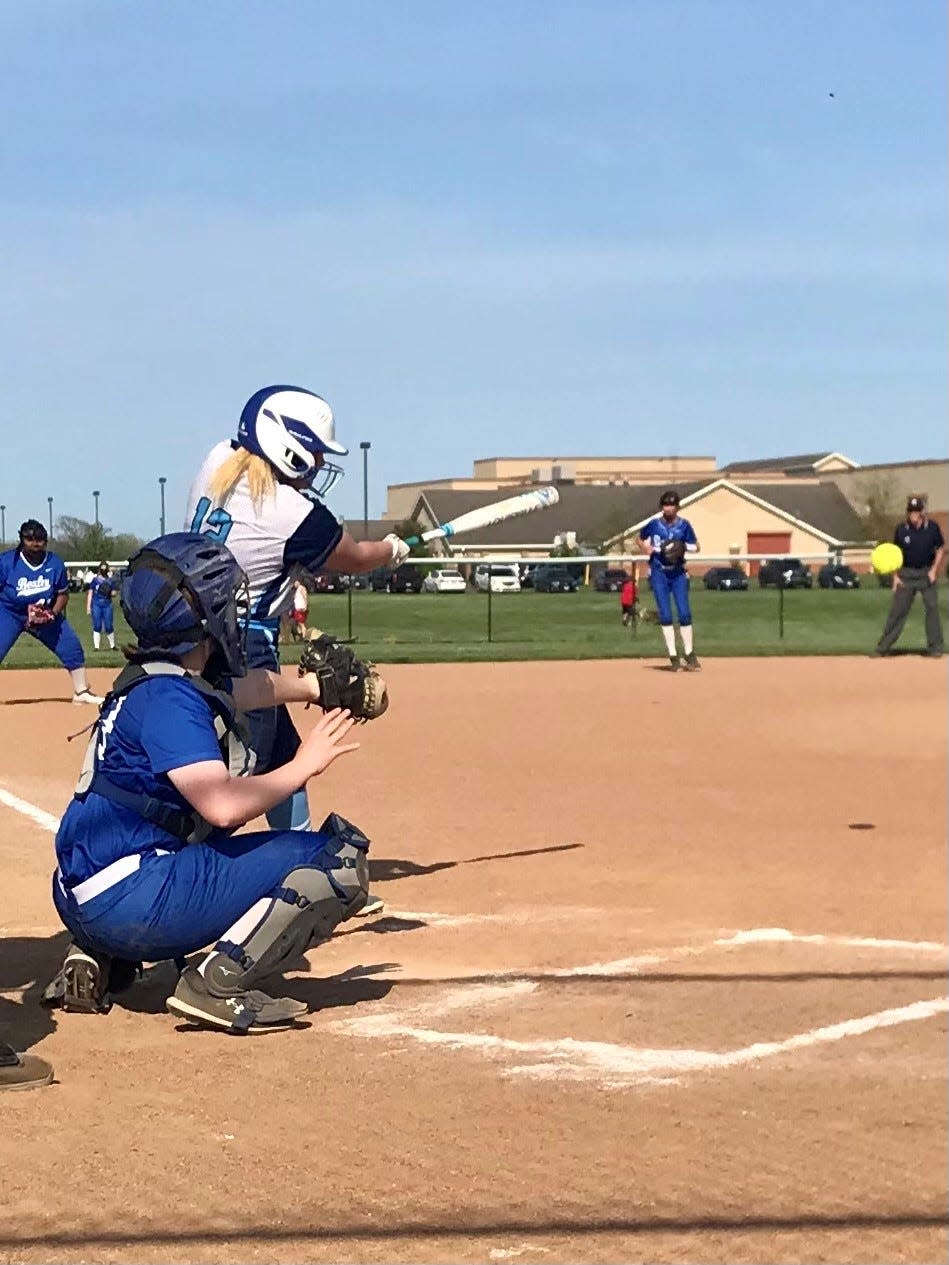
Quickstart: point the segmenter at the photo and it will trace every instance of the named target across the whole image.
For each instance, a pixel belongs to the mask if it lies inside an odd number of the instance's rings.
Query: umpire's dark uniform
[[[893,541],[903,552],[903,565],[898,572],[900,583],[894,584],[892,601],[885,627],[876,648],[876,654],[885,655],[890,651],[900,635],[917,593],[921,593],[925,610],[925,624],[928,653],[936,657],[943,654],[943,632],[938,606],[937,585],[930,578],[929,573],[944,547],[944,539],[939,524],[924,517],[925,506],[921,498],[911,497],[907,505],[907,519],[895,529]]]

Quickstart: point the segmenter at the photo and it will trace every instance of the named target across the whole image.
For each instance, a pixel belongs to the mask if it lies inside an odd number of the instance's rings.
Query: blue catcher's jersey
[[[226,545],[249,578],[251,618],[260,621],[274,621],[291,610],[294,581],[305,572],[316,572],[322,567],[343,536],[341,524],[321,502],[309,499],[304,493],[278,480],[274,498],[257,507],[251,495],[245,476],[240,479],[223,504],[210,496],[210,483],[217,468],[233,453],[234,445],[223,441],[210,452],[190,489],[185,530],[201,532]]]
[[[39,603],[51,606],[57,595],[68,591],[68,578],[63,560],[48,551],[38,565],[32,565],[25,560],[17,548],[0,554],[0,605],[11,612],[26,617],[28,605]]]
[[[167,777],[168,772],[202,761],[223,761],[212,706],[184,677],[159,675],[114,700],[102,716],[98,748],[99,770],[121,789],[150,796],[185,813],[192,810]],[[57,857],[66,887],[73,887],[121,858],[157,846],[170,851],[189,845],[132,809],[120,806],[93,792],[83,800],[72,799],[62,819],[56,839]]]
[[[116,584],[111,578],[97,574],[90,583],[89,587],[94,601],[102,601],[111,602],[115,591]]]
[[[661,514],[651,519],[640,531],[640,540],[650,542],[655,549],[659,549],[666,540],[679,540],[688,545],[697,546],[697,538],[690,522],[684,518],[678,517],[668,524]],[[663,570],[669,576],[684,569],[684,565],[680,563],[673,567],[663,566],[659,553],[653,553],[649,558],[650,567]]]

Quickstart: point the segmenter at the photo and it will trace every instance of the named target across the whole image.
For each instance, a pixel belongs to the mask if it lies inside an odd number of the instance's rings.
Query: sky
[[[473,459],[498,455],[714,455],[720,460],[838,449],[862,463],[943,456],[946,445],[946,11],[942,0],[354,0],[43,0],[0,0],[2,138],[0,144],[1,342],[4,386],[0,488],[8,532],[26,516],[92,515],[96,488],[105,525],[149,537],[159,531],[159,475],[167,478],[167,528],[178,528],[190,479],[212,443],[233,434],[244,400],[268,383],[298,383],[328,398],[352,455],[329,505],[340,517],[363,517],[362,441],[369,441],[369,516],[383,513],[386,483],[470,474]]]

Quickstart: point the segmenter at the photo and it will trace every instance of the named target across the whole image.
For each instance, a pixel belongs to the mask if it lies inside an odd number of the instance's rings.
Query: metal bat
[[[543,486],[462,514],[450,521],[417,536],[406,538],[406,543],[410,546],[440,538],[445,538],[466,533],[541,509],[552,507],[559,502],[559,492],[555,486]]]

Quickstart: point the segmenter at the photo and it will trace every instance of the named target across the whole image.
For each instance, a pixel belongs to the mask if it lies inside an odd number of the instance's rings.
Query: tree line
[[[132,533],[114,532],[106,526],[89,522],[73,516],[64,515],[55,520],[53,535],[49,542],[49,550],[67,561],[126,560],[146,542]],[[12,547],[18,542],[14,540],[0,545],[4,549]]]

